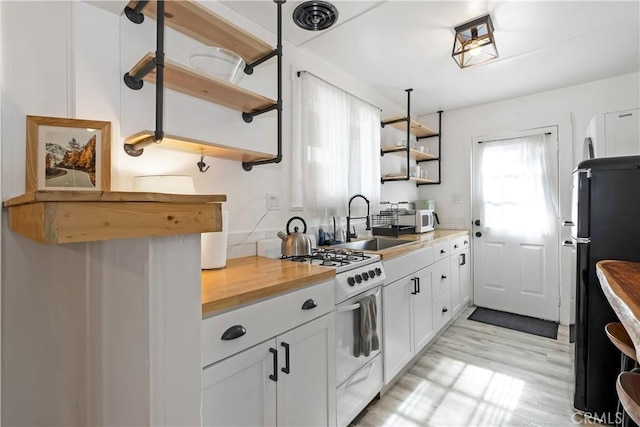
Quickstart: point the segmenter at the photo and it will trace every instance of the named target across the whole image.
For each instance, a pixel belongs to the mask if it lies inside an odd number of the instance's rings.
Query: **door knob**
[[[474,223],[476,226],[480,226],[481,225],[481,221],[479,220],[475,220]]]
[[[476,232],[475,235],[477,237],[481,237],[482,235],[482,233],[480,232]]]

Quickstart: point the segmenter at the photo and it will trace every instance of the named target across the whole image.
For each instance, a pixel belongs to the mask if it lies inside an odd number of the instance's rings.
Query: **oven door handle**
[[[360,308],[360,303],[355,303],[357,304],[353,304],[342,307],[340,307],[336,309],[336,313],[340,313],[350,311],[352,311]],[[374,294],[376,298],[377,299],[380,293],[380,289]]]

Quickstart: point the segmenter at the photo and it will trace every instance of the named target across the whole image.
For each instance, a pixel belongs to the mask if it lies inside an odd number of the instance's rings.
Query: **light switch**
[[[462,194],[460,193],[452,193],[452,195],[451,200],[453,204],[461,204],[463,203],[462,198]]]

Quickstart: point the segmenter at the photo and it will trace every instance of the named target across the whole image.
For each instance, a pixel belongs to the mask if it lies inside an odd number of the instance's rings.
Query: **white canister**
[[[227,251],[228,219],[228,211],[222,211],[222,231],[218,232],[201,233],[201,269],[221,269],[226,267]]]

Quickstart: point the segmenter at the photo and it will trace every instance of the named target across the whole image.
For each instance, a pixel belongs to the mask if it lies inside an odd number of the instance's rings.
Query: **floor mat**
[[[558,329],[558,323],[526,316],[503,312],[495,310],[478,307],[467,319],[519,331],[536,335],[553,339],[557,339]]]

